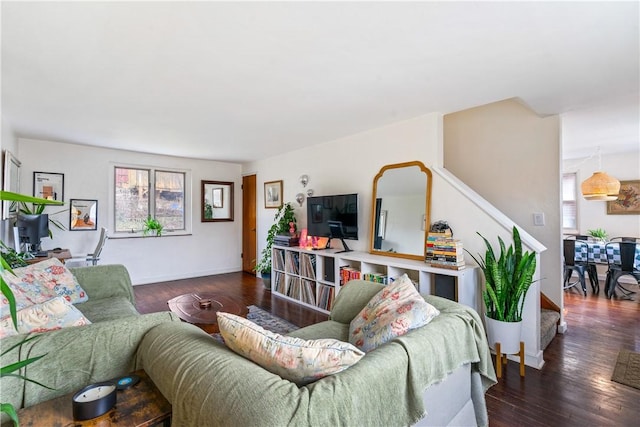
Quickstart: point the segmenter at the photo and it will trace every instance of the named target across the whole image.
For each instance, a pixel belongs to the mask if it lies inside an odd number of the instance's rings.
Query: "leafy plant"
[[[150,234],[152,230],[155,231],[156,236],[160,237],[162,234],[163,229],[163,225],[156,219],[150,216],[145,220],[144,224],[143,235],[146,236]]]
[[[295,229],[296,220],[293,205],[288,202],[279,207],[274,217],[274,223],[267,232],[266,246],[261,253],[261,257],[254,270],[258,272],[267,273],[271,271],[272,261],[272,248],[276,235],[289,235],[291,226]]]
[[[4,242],[0,241],[0,254],[10,267],[13,268],[23,267],[27,265],[26,259],[30,256],[27,253],[14,251],[16,250],[12,248],[7,246]]]
[[[589,230],[587,232],[591,237],[602,240],[606,240],[608,236],[608,234],[604,229],[598,228],[597,229]]]
[[[485,276],[486,288],[483,292],[483,297],[488,317],[496,320],[508,322],[518,322],[522,320],[522,311],[526,294],[532,283],[536,267],[536,255],[533,251],[523,253],[521,239],[517,228],[513,226],[513,244],[507,249],[503,240],[499,236],[500,254],[498,260],[488,240],[479,233],[487,247],[484,258],[477,259],[470,253],[472,257],[481,268]]]
[[[17,377],[34,383],[46,388],[51,388],[23,376],[15,372],[45,356],[46,354],[26,359],[9,365],[0,367],[0,378],[7,376]],[[23,195],[17,193],[5,191],[0,191],[0,200],[5,201],[43,204],[62,205],[62,202],[54,201]],[[5,281],[1,274],[0,277],[0,290],[8,302],[10,314],[14,326],[17,330],[17,315],[15,298],[11,289]],[[6,413],[17,426],[19,425],[17,413],[12,404],[6,403],[0,403],[0,412]],[[12,268],[4,257],[0,257],[0,273],[6,270],[13,274]],[[22,345],[26,342],[37,338],[37,336],[32,336],[3,351],[3,355]],[[1,240],[2,246],[7,247]]]

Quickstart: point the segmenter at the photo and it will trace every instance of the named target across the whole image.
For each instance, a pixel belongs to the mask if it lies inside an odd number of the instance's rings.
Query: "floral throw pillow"
[[[19,277],[12,274],[7,270],[3,270],[0,274],[13,293],[16,304],[16,310],[20,310],[29,306],[47,301],[57,296],[54,290],[29,281],[26,281]],[[0,319],[10,315],[8,299],[2,294],[0,294]]]
[[[343,371],[358,362],[365,354],[349,343],[333,339],[304,340],[299,338],[280,335],[266,330],[247,319],[232,314],[219,312],[217,316],[220,332],[226,344],[231,350],[256,363],[271,372],[300,385],[310,383],[323,377]]]
[[[411,330],[425,325],[440,313],[437,309],[425,301],[406,274],[404,274],[375,295],[354,319],[350,322],[349,341],[357,347],[366,352],[372,351],[379,346],[397,337],[405,334]]]
[[[0,321],[0,337],[13,335],[19,333],[42,332],[59,329],[66,327],[87,325],[91,323],[77,308],[72,305],[63,297],[58,296],[46,302],[28,307],[17,312],[18,327],[16,332],[10,317],[4,318]]]
[[[54,291],[56,295],[64,297],[66,300],[73,304],[84,302],[88,300],[88,296],[82,288],[73,274],[56,258],[47,258],[49,259],[24,267],[18,268],[13,270],[20,280],[25,283]]]

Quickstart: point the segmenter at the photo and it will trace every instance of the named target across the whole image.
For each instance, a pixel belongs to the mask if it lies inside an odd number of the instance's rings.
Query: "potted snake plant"
[[[519,347],[522,322],[522,312],[526,295],[533,281],[533,276],[536,269],[536,252],[523,252],[521,240],[518,230],[514,225],[512,232],[514,243],[507,248],[503,240],[498,236],[500,251],[498,258],[487,238],[478,233],[484,240],[486,247],[485,256],[478,259],[470,254],[483,271],[485,279],[485,288],[482,293],[486,311],[485,316],[489,344],[494,349],[496,341],[501,344],[501,352],[507,354],[514,354],[519,352]]]

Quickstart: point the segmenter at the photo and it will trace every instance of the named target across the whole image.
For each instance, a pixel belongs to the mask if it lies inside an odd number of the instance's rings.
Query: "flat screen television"
[[[307,232],[309,236],[337,238],[354,240],[358,240],[358,194],[351,194],[320,196],[316,196],[307,198]]]
[[[20,243],[26,245],[26,251],[34,253],[41,251],[41,238],[49,237],[48,218],[48,214],[20,214],[17,218],[16,228],[18,228],[18,232]]]

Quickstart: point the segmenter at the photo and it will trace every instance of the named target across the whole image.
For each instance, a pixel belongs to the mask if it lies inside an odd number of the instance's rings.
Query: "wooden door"
[[[257,257],[257,242],[256,197],[256,174],[253,175],[243,176],[242,187],[243,214],[242,233],[242,249],[243,257],[242,266],[243,271],[255,275],[254,266],[255,268]]]

